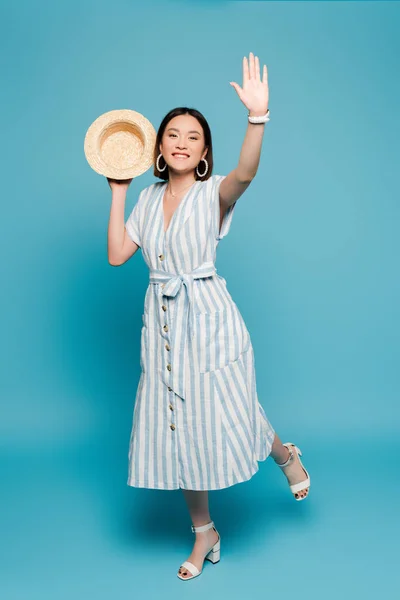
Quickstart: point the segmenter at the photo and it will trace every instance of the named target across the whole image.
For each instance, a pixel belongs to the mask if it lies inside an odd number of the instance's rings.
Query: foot
[[[307,478],[307,476],[304,469],[301,465],[296,451],[292,446],[293,452],[293,459],[287,466],[282,468],[282,470],[285,474],[287,478],[290,485],[294,485],[301,482]],[[309,488],[307,487],[293,495],[297,498],[302,498],[307,496]],[[288,460],[289,456],[289,449],[285,446],[287,453],[285,457],[280,464],[284,464]]]
[[[205,557],[218,540],[220,535],[212,528],[206,531],[195,533],[196,537],[192,553],[187,560],[196,566],[200,572],[202,570]],[[179,570],[180,575],[185,578],[190,578],[194,575],[185,567],[180,567]]]

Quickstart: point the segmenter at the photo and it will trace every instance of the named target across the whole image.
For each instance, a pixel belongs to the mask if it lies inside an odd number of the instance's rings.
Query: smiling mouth
[[[175,153],[171,155],[175,158],[181,160],[189,158],[188,155],[177,153]]]

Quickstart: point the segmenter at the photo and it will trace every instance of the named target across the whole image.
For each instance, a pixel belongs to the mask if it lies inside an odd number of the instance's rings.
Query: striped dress
[[[128,485],[156,489],[214,490],[228,487],[250,479],[258,470],[258,462],[266,459],[270,453],[274,437],[274,431],[257,397],[254,358],[250,336],[243,319],[227,288],[225,279],[216,272],[215,263],[217,243],[228,233],[236,204],[231,205],[226,212],[220,230],[219,186],[224,176],[214,175],[205,181],[196,181],[189,189],[174,212],[166,233],[164,229],[163,197],[168,182],[156,182],[143,190],[125,224],[128,235],[141,249],[149,271],[149,283],[145,296],[141,340],[140,364],[141,372],[136,394],[128,456],[129,462]]]

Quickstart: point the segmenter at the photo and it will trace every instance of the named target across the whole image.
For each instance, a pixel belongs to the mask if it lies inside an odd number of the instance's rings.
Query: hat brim
[[[84,150],[86,158],[89,164],[96,172],[109,178],[122,180],[137,177],[150,168],[154,163],[153,159],[156,136],[156,132],[152,124],[141,113],[128,109],[120,109],[107,112],[98,117],[90,126],[87,131],[84,142]]]

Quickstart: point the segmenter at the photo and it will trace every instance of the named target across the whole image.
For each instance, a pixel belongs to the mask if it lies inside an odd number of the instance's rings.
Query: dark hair
[[[207,121],[203,115],[200,112],[193,108],[183,107],[178,107],[171,110],[166,114],[161,123],[158,130],[154,150],[154,170],[153,172],[155,176],[164,180],[169,180],[168,167],[161,173],[157,168],[157,158],[159,154],[159,146],[166,127],[170,120],[179,115],[189,114],[197,119],[201,125],[203,129],[205,141],[205,146],[209,148],[206,155],[206,159],[208,163],[208,169],[206,175],[203,177],[199,177],[195,169],[195,174],[196,180],[200,180],[205,181],[211,176],[213,168],[213,156],[211,131]],[[203,171],[203,162],[198,170]]]

